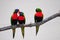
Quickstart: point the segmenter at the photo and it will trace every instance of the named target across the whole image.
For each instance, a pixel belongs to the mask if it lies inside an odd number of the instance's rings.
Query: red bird
[[[25,24],[25,17],[23,12],[20,12],[20,16],[19,14],[18,19],[19,24]],[[24,28],[26,27],[22,26],[21,29],[22,35],[24,39]]]
[[[40,22],[43,20],[43,14],[41,9],[40,8],[36,8],[35,12],[36,11],[34,18],[35,22],[35,23]],[[37,34],[39,29],[39,25],[36,25],[36,36]]]
[[[13,34],[13,39],[15,35],[15,29],[17,28],[13,28],[16,26],[13,25],[17,25],[17,19],[18,15],[16,15],[20,12],[19,9],[15,9],[15,10],[12,15],[11,18],[11,22]]]

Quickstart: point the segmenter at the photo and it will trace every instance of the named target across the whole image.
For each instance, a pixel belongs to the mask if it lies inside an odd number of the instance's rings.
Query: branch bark
[[[14,25],[16,29],[17,28],[18,28],[22,26],[27,27],[32,27],[37,25],[41,25],[57,17],[60,17],[60,13],[57,13],[53,15],[47,18],[46,18],[41,22],[36,23],[24,24],[26,25],[22,24]],[[7,27],[0,28],[0,31],[3,31],[8,30],[14,28],[14,26],[13,28],[10,24],[10,26],[5,26]]]

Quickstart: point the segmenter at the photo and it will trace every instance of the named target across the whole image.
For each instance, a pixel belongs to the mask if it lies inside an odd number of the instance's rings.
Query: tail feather
[[[23,38],[24,38],[24,27],[21,27],[21,30]]]
[[[13,39],[15,36],[15,29],[12,29],[13,33]]]
[[[39,25],[37,25],[36,28],[36,36],[39,30]]]

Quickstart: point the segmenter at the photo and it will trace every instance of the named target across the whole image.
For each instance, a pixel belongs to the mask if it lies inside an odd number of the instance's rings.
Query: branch
[[[45,19],[41,22],[36,23],[24,24],[26,25],[22,24],[14,25],[16,29],[17,28],[18,28],[22,26],[26,27],[30,27],[38,25],[41,25],[57,17],[60,17],[60,13],[57,13]],[[3,31],[8,30],[14,28],[14,26],[13,28],[10,24],[10,26],[5,26],[7,27],[0,28],[0,31]]]

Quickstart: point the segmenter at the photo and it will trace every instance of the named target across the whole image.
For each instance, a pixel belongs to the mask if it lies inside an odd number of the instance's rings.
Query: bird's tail
[[[21,27],[21,30],[23,38],[24,38],[24,27]]]
[[[39,30],[39,25],[36,25],[36,36]]]
[[[15,29],[16,28],[12,29],[13,33],[13,39],[15,36]]]

